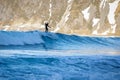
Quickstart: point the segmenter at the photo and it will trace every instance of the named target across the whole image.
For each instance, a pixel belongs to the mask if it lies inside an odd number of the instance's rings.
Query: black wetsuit
[[[47,22],[46,24],[45,22],[45,32],[48,32],[48,27],[49,27]]]

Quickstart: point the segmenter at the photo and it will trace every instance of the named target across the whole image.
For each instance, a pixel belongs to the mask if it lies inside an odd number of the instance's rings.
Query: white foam
[[[53,32],[57,32],[60,28],[61,27],[57,26],[54,31],[50,31]]]
[[[17,28],[17,31],[20,31],[20,28]]]
[[[4,31],[7,31],[10,26],[8,25],[3,26],[5,27]]]
[[[92,51],[88,51],[74,50],[51,50],[47,51],[43,50],[0,50],[0,56],[11,56],[24,55],[25,58],[25,54],[27,56],[32,56],[32,57],[36,56],[40,57],[38,56],[53,56],[51,57],[58,56],[83,56],[84,54],[84,56],[99,55],[119,55],[120,52],[109,51],[107,52],[105,51],[95,52],[91,50]]]

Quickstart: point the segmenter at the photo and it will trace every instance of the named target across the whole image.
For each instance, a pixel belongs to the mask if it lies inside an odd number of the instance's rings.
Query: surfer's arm
[[[47,27],[52,28],[50,26]]]

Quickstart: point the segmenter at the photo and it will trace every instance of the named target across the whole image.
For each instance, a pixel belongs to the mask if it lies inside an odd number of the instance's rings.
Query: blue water
[[[20,32],[11,32],[0,31],[0,80],[120,80],[120,37],[89,37],[72,35],[68,35],[57,33],[46,33],[38,31]]]
[[[52,57],[48,56],[35,56],[23,57],[23,55],[7,57],[0,57],[0,80],[120,80],[120,56],[83,56],[56,56]]]

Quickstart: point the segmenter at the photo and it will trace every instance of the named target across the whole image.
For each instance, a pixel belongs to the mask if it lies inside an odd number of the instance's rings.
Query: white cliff
[[[0,29],[3,30],[7,31],[8,30],[25,31],[34,30],[44,30],[44,21],[49,21],[51,27],[53,27],[49,30],[52,32],[57,32],[69,34],[88,35],[105,35],[120,36],[120,0],[0,0]]]

